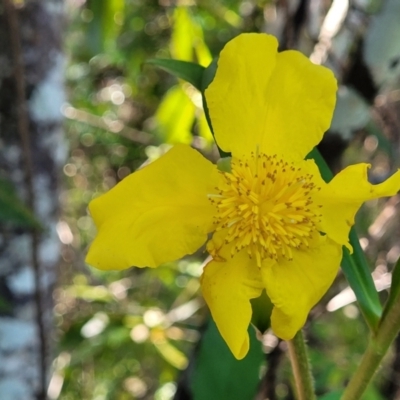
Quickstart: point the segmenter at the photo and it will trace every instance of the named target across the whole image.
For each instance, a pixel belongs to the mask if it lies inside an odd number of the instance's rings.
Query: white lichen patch
[[[19,320],[6,317],[8,318],[0,318],[0,352],[8,352],[12,353],[14,351],[22,349],[20,348],[29,347],[35,345],[36,339],[36,333],[35,326],[32,322]]]
[[[35,282],[34,275],[32,269],[28,267],[25,267],[17,273],[12,275],[8,278],[8,284],[14,295],[20,296],[32,294],[35,289]]]
[[[0,380],[0,398],[4,400],[25,400],[30,398],[31,394],[31,388],[29,384],[24,382],[19,379],[11,378],[7,377],[6,379]]]
[[[64,131],[60,127],[55,128],[51,134],[43,137],[41,145],[42,149],[52,155],[52,158],[56,166],[56,167],[60,167],[64,164],[68,154],[68,145],[64,135]]]
[[[47,175],[42,174],[40,175],[36,175],[34,182],[35,202],[36,209],[35,210],[37,216],[42,224],[50,222],[49,217],[54,213],[55,205],[55,198],[54,200],[55,193],[50,193],[51,184],[50,180],[51,178]]]
[[[39,258],[43,264],[48,265],[55,265],[59,261],[60,253],[60,242],[57,233],[55,229],[55,221],[51,221],[54,222],[50,227],[50,231],[48,231],[48,236],[41,243],[39,247]]]
[[[58,122],[62,120],[62,115],[61,110],[62,106],[65,102],[65,94],[63,88],[63,76],[65,61],[65,57],[59,52],[54,58],[54,62],[47,76],[35,89],[29,102],[29,108],[32,118],[38,122]]]

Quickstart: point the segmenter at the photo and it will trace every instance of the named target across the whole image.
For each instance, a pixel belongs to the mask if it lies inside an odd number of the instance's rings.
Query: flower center
[[[313,193],[320,189],[313,183],[311,174],[306,173],[292,163],[286,162],[276,156],[268,156],[264,154],[252,154],[251,158],[243,160],[232,158],[231,167],[231,172],[221,172],[224,178],[217,190],[219,194],[209,195],[210,201],[217,207],[217,212],[214,222],[216,231],[224,230],[225,235],[224,244],[232,243],[231,257],[246,247],[249,256],[256,259],[257,264],[260,268],[262,260],[268,258],[277,259],[281,257],[292,260],[292,249],[309,248],[311,237],[317,232],[316,225],[319,221],[318,205],[313,202]],[[214,248],[211,244],[210,254],[217,259],[219,249]]]

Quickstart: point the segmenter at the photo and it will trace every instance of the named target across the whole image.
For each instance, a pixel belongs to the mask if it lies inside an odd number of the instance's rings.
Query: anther
[[[263,260],[267,258],[276,259],[282,257],[292,260],[292,248],[308,247],[309,243],[306,238],[310,238],[320,220],[315,210],[322,206],[313,204],[312,197],[313,190],[319,190],[312,181],[312,174],[302,174],[302,168],[296,168],[293,163],[289,163],[279,158],[276,154],[271,156],[259,153],[258,148],[256,153],[252,153],[250,159],[232,159],[232,173],[224,173],[225,183],[216,189],[218,194],[208,194],[209,201],[216,207],[217,215],[213,222],[216,231],[226,230],[225,245],[232,245],[230,251],[232,257],[237,253],[245,249],[250,258],[254,257],[259,268]],[[218,249],[211,254],[218,258]]]

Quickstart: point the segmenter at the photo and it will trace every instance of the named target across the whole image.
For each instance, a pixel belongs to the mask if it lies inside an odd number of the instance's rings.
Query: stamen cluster
[[[252,154],[250,158],[242,160],[233,158],[231,164],[231,172],[221,172],[223,179],[222,184],[217,189],[218,194],[210,195],[210,201],[217,207],[217,212],[214,222],[216,231],[224,230],[225,236],[225,245],[232,243],[230,252],[232,257],[242,249],[246,249],[249,256],[256,259],[257,264],[260,268],[262,260],[269,258],[276,259],[283,257],[292,261],[293,255],[292,249],[308,248],[313,235],[317,232],[316,225],[319,221],[318,205],[313,201],[313,194],[319,189],[312,180],[312,175],[304,172],[293,164],[280,159],[276,155],[270,156],[263,154]],[[212,256],[218,256],[217,248]]]

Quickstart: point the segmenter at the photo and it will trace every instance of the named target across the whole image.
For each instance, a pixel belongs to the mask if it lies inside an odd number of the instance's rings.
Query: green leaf
[[[362,264],[355,262],[355,257],[350,254],[347,248],[343,247],[342,270],[350,286],[354,292],[361,311],[367,323],[372,331],[376,331],[378,326],[380,317],[382,313],[382,309],[377,292],[374,285],[369,268],[363,262]],[[354,250],[354,242],[350,241],[352,245]]]
[[[169,59],[150,59],[145,62],[149,64],[155,65],[161,68],[175,76],[184,80],[190,83],[200,91],[202,87],[202,79],[205,68],[200,65],[191,62]]]
[[[343,395],[343,390],[339,390],[341,391],[336,391],[326,394],[321,397],[318,398],[318,400],[340,400],[342,393]]]
[[[382,320],[384,320],[386,315],[389,311],[394,305],[400,294],[400,258],[399,258],[396,264],[392,273],[392,278],[389,297],[385,305],[382,317]]]
[[[200,89],[203,94],[207,88],[211,83],[213,80],[215,76],[218,64],[218,58],[220,57],[215,57],[217,58],[214,58],[210,65],[207,67],[203,73],[201,85]]]
[[[202,97],[203,101],[203,108],[205,113],[206,119],[210,128],[212,134],[214,137],[214,134],[210,117],[205,95],[204,96],[205,91],[210,84],[213,80],[216,73],[218,62],[218,56],[212,62],[205,70],[203,74],[201,86]],[[217,144],[220,156],[222,158],[230,157],[231,154],[223,151],[218,145],[218,142]]]
[[[314,159],[318,167],[322,177],[325,182],[329,182],[333,177],[333,173],[331,171],[329,167],[326,163],[324,159],[317,148],[315,147],[306,157],[306,159]]]
[[[251,321],[254,326],[262,333],[263,333],[270,328],[270,317],[273,309],[273,305],[265,290],[263,290],[261,296],[255,299],[251,299],[252,313],[252,317]]]
[[[354,229],[350,229],[349,241],[353,248],[353,253],[351,256],[347,248],[343,247],[342,270],[350,286],[354,292],[358,302],[361,311],[367,323],[372,331],[376,331],[382,311],[382,307],[371,274],[369,266]],[[327,183],[334,177],[325,161],[319,152],[317,148],[314,148],[307,157],[314,159],[320,170],[322,177]]]
[[[203,107],[207,121],[213,136],[214,136],[214,133],[211,121],[207,104],[205,95],[205,91],[214,78],[216,71],[217,67],[218,57],[212,61],[212,62],[204,71],[202,75],[202,79],[200,87],[201,93],[202,93]],[[221,158],[231,157],[230,154],[225,153],[220,149],[218,147],[220,154]]]
[[[192,384],[193,400],[219,400],[223,399],[236,400],[251,399],[255,396],[259,383],[259,371],[264,358],[260,343],[257,339],[253,328],[249,329],[250,341],[250,350],[246,357],[240,361],[235,359],[220,334],[213,320],[211,318],[201,343],[198,355],[197,355]]]
[[[33,215],[18,197],[11,183],[4,179],[0,178],[0,222],[9,223],[15,226],[24,227],[40,228],[40,225]]]

